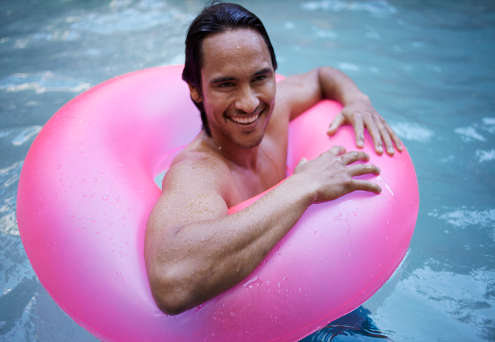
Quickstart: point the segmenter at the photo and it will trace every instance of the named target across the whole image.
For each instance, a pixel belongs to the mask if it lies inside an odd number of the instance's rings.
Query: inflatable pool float
[[[28,256],[42,284],[65,312],[100,339],[107,341],[289,341],[299,339],[356,308],[378,290],[391,275],[404,257],[415,226],[418,209],[418,195],[416,175],[407,151],[391,156],[374,154],[369,137],[364,149],[382,172],[374,180],[383,188],[380,195],[356,191],[332,202],[312,205],[257,269],[238,285],[203,304],[176,316],[168,316],[161,312],[153,301],[147,279],[143,254],[145,228],[148,216],[161,191],[153,180],[157,174],[166,169],[178,151],[196,135],[200,128],[199,114],[190,100],[187,86],[180,78],[181,66],[146,69],[112,79],[89,90],[66,104],[49,120],[35,140],[25,160],[19,183],[17,206],[17,216],[21,237]],[[323,101],[291,123],[288,168],[290,173],[302,157],[313,158],[336,143],[355,150],[352,127],[343,127],[330,139],[326,134],[327,126],[340,109],[339,103]]]

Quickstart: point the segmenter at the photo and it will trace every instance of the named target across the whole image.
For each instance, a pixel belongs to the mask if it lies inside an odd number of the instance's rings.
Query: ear
[[[198,88],[189,84],[188,85],[190,92],[191,99],[195,102],[198,103],[202,102],[202,98],[200,94],[200,92]]]

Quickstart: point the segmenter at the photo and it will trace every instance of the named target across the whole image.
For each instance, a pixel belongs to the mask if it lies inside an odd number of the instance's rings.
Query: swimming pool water
[[[420,213],[408,256],[392,279],[357,311],[327,329],[305,339],[324,341],[337,334],[333,341],[355,341],[381,339],[382,334],[395,341],[495,341],[495,62],[495,3],[490,1],[372,1],[321,0],[317,1],[245,1],[241,3],[261,17],[267,27],[278,57],[280,73],[287,75],[304,72],[316,66],[329,65],[342,69],[370,96],[376,108],[389,122],[405,143],[415,164],[420,190]],[[152,66],[182,63],[184,34],[188,24],[203,5],[204,1],[54,1],[19,0],[15,2],[2,2],[0,10],[0,341],[96,341],[94,337],[71,320],[53,301],[40,284],[26,256],[19,235],[15,214],[18,177],[28,148],[43,125],[60,106],[84,90],[116,75]]]

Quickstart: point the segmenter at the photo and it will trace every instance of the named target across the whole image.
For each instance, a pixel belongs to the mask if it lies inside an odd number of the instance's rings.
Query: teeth
[[[233,116],[229,118],[236,123],[245,125],[253,123],[257,120],[261,113],[258,113],[253,115],[247,116]]]

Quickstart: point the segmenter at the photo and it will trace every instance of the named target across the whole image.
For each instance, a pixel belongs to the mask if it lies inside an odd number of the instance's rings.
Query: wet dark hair
[[[277,64],[275,53],[267,33],[260,19],[254,14],[238,4],[228,3],[213,3],[203,9],[201,13],[195,18],[189,27],[185,42],[185,65],[182,75],[182,79],[192,86],[199,90],[200,94],[202,93],[201,84],[201,74],[202,60],[201,49],[202,41],[208,36],[226,31],[230,29],[245,28],[253,29],[261,35],[265,42],[270,53],[273,69],[276,70]],[[209,128],[205,111],[202,102],[198,103],[192,100],[200,112],[203,128],[208,136],[212,136]]]

